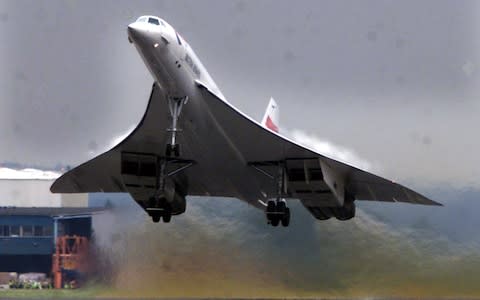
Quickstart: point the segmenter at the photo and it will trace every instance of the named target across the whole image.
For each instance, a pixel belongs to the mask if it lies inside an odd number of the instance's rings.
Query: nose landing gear
[[[195,164],[195,161],[169,158],[159,158],[159,168],[157,180],[157,191],[146,201],[142,205],[154,223],[158,223],[162,219],[164,223],[168,223],[171,221],[172,215],[177,215],[185,211],[185,200],[184,196],[178,196],[184,194],[178,194],[174,187],[167,187],[167,178],[170,178],[179,173],[191,167]]]
[[[171,133],[170,139],[170,143],[166,145],[166,150],[165,152],[167,157],[172,157],[170,156],[179,157],[180,155],[180,145],[176,143],[176,138],[177,132],[180,132],[182,130],[177,127],[178,119],[181,113],[184,104],[188,103],[188,96],[182,97],[172,97],[167,97],[168,105],[172,122],[172,126],[166,130]]]

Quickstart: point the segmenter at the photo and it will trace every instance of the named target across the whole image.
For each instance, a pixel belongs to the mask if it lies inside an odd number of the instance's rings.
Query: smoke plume
[[[292,137],[294,141],[303,145],[317,152],[326,156],[337,160],[354,166],[361,169],[366,170],[372,171],[379,168],[375,165],[359,157],[354,151],[334,144],[325,140],[319,138],[313,135],[297,129],[289,131],[281,131]]]
[[[438,232],[434,221],[421,217],[409,226],[389,221],[388,210],[379,213],[361,204],[355,219],[345,222],[331,220],[322,222],[314,220],[302,206],[295,202],[290,203],[293,214],[292,225],[287,228],[273,228],[267,225],[262,212],[233,199],[189,198],[187,213],[174,218],[171,224],[154,224],[142,211],[123,196],[123,199],[113,199],[120,205],[111,212],[96,219],[95,224],[97,241],[108,253],[115,267],[112,275],[113,288],[104,294],[108,296],[185,297],[336,297],[384,296],[427,297],[452,296],[474,297],[480,295],[477,279],[480,275],[480,258],[478,240],[455,240],[450,236]],[[412,210],[416,206],[406,205]]]

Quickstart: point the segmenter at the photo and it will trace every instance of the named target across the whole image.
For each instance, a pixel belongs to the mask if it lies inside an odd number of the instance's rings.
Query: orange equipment
[[[57,238],[56,245],[56,250],[52,260],[52,270],[54,281],[54,288],[58,289],[62,287],[62,274],[63,270],[67,270],[76,271],[82,273],[86,273],[89,268],[88,258],[89,242],[86,237],[78,236],[61,236]]]

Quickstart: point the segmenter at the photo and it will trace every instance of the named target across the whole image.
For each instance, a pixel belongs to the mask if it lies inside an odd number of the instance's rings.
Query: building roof
[[[59,172],[53,171],[35,169],[31,168],[17,169],[8,168],[4,167],[0,167],[0,179],[7,180],[52,180],[56,179],[61,175]]]
[[[55,217],[88,216],[99,213],[106,211],[106,207],[0,207],[0,216],[46,216]]]

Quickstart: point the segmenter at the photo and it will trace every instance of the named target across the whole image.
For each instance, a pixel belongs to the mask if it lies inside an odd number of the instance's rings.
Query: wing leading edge
[[[67,172],[57,179],[52,185],[50,189],[52,193],[71,193],[116,192],[128,192],[122,181],[121,172],[121,156],[122,146],[137,136],[142,127],[155,111],[162,94],[161,90],[157,84],[153,84],[152,89],[146,110],[140,122],[136,127],[125,139],[108,151],[94,158]]]
[[[291,184],[303,187],[315,186],[313,180],[307,181],[308,174],[320,170],[322,180],[328,186],[327,178],[329,177],[327,170],[331,170],[330,175],[343,180],[345,191],[352,195],[358,200],[390,202],[402,202],[416,204],[441,206],[443,205],[399,184],[327,157],[300,145],[276,133],[266,130],[263,126],[239,111],[227,102],[218,97],[200,82],[196,82],[203,90],[205,100],[212,114],[243,155],[245,160],[249,162],[275,162],[282,161],[290,165],[298,164],[299,168],[291,167],[292,172],[297,169],[308,170],[301,176],[300,185],[292,180]],[[326,190],[316,190],[312,188],[303,194],[293,190],[289,192],[306,204],[315,206],[315,192],[322,193]],[[332,182],[331,190],[336,190],[336,182]],[[252,140],[256,142],[252,146]],[[306,169],[306,165],[311,166]]]
[[[291,181],[289,194],[293,198],[298,198],[315,215],[311,208],[324,205],[326,197],[324,192],[328,190],[336,190],[340,184],[345,190],[359,200],[367,200],[391,202],[402,202],[427,205],[441,205],[401,185],[329,158],[297,144],[276,133],[266,129],[263,126],[242,113],[211,91],[202,83],[197,81],[204,103],[206,117],[212,118],[213,122],[219,126],[222,134],[244,163],[245,168],[255,163],[284,162],[288,169],[287,174]],[[130,192],[126,186],[121,174],[122,152],[133,151],[140,153],[155,153],[159,156],[164,151],[165,137],[160,135],[168,125],[164,96],[160,88],[154,83],[145,114],[138,125],[127,138],[110,150],[62,175],[51,187],[51,191],[55,193],[118,192]],[[267,185],[271,185],[271,180],[266,180],[265,176],[255,171],[250,172],[251,176],[239,178],[238,172],[234,174],[221,174],[225,177],[232,176],[237,184],[227,188],[203,179],[210,174],[199,165],[185,173],[190,180],[189,195],[232,196],[232,188],[240,195],[250,195],[254,185],[260,190],[268,191]],[[242,192],[242,183],[248,182],[249,189]],[[295,175],[299,169],[306,170],[302,176]],[[132,195],[136,200],[143,199],[144,195]],[[199,154],[192,150],[189,155],[193,158]],[[185,141],[195,141],[189,137],[185,131]],[[337,192],[334,197],[344,197],[343,192]],[[247,199],[254,205],[257,200]],[[266,198],[274,196],[268,192]],[[338,186],[335,179],[340,179]],[[207,141],[209,137],[201,137]],[[292,178],[298,178],[295,183]],[[239,197],[245,199],[249,197]]]

